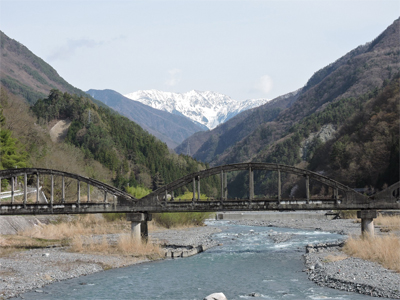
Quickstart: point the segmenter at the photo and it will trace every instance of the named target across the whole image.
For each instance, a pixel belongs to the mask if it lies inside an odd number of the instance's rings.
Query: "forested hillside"
[[[85,158],[94,159],[115,173],[114,185],[120,188],[128,186],[143,186],[147,188],[155,189],[187,174],[204,169],[207,165],[199,163],[190,157],[171,153],[166,145],[145,131],[138,125],[127,118],[119,115],[107,108],[99,107],[88,98],[61,92],[53,89],[46,99],[40,99],[31,107],[38,119],[39,123],[44,125],[55,120],[68,119],[72,121],[65,142],[78,147],[84,154]],[[210,179],[209,182],[205,181],[204,188],[205,194],[215,193],[217,184]]]
[[[309,155],[310,169],[318,171],[323,170],[347,185],[360,187],[371,186],[379,189],[399,181],[400,163],[400,142],[399,138],[400,122],[400,73],[390,81],[385,83],[383,88],[374,90],[362,97],[343,100],[341,104],[351,117],[347,118],[334,138],[327,143],[316,148],[313,155]]]
[[[27,154],[25,150],[16,138],[12,137],[12,131],[6,127],[6,119],[3,113],[3,106],[8,106],[10,100],[6,91],[1,87],[0,94],[0,159],[0,169],[15,168],[15,167],[22,168],[27,166]]]

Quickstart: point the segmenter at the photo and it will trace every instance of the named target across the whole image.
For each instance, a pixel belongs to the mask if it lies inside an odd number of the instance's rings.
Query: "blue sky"
[[[202,91],[209,90],[222,93],[238,100],[257,98],[273,98],[304,86],[313,73],[332,62],[356,47],[372,40],[388,27],[400,14],[400,1],[311,0],[219,1],[168,1],[126,1],[54,0],[40,1],[0,0],[0,29],[7,35],[23,44],[55,68],[61,76],[73,85],[83,90],[94,89],[112,89],[124,94],[139,90],[152,89],[175,92],[186,92],[193,89]]]

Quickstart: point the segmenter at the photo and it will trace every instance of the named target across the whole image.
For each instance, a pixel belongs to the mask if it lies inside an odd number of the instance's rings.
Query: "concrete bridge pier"
[[[148,237],[148,226],[147,222],[152,220],[152,215],[147,213],[126,213],[127,221],[131,221],[131,234],[134,239],[139,242],[143,241],[147,243]]]
[[[373,219],[377,217],[377,211],[375,210],[360,210],[362,211],[357,211],[357,218],[361,218],[361,231],[362,235],[367,234],[372,237],[374,236],[374,226]]]

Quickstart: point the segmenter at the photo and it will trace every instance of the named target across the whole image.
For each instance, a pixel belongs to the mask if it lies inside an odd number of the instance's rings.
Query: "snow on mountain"
[[[249,109],[259,106],[270,100],[268,99],[253,99],[242,101],[233,100],[228,96],[219,93],[208,91],[197,91],[193,90],[186,93],[180,93],[164,92],[156,90],[139,90],[139,91],[123,95],[126,97],[157,109],[167,111],[171,113],[184,115],[196,123],[202,124],[209,129],[212,129],[243,111]]]

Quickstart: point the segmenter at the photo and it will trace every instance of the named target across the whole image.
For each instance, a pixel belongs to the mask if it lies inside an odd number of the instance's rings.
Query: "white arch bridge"
[[[385,209],[400,209],[400,181],[375,195],[368,197],[330,178],[314,172],[286,165],[261,163],[240,163],[220,166],[204,170],[185,176],[154,191],[141,199],[137,199],[123,191],[94,179],[70,173],[49,169],[31,168],[0,170],[0,215],[72,214],[122,212],[132,214],[132,221],[146,222],[150,213],[171,212],[263,211],[306,210],[360,210],[360,217],[371,219],[376,216],[376,210]],[[239,199],[232,199],[228,198],[227,181],[227,173],[237,171],[243,171],[248,172],[247,197]],[[269,171],[276,172],[277,182],[275,195],[254,195],[254,171]],[[282,173],[292,174],[304,178],[303,183],[305,192],[303,197],[298,198],[286,196],[282,191]],[[201,189],[201,180],[212,176],[219,176],[221,185],[218,198],[200,199]],[[191,200],[181,200],[174,198],[174,191],[188,185],[192,185],[193,195]],[[330,193],[312,193],[314,186],[325,186]],[[1,193],[1,182],[6,179],[11,187],[10,191]]]

